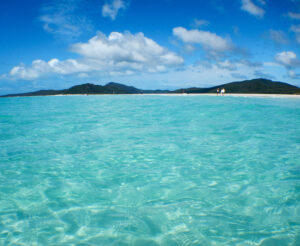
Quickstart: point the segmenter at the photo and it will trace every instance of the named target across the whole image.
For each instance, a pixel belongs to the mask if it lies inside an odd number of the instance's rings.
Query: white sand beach
[[[226,97],[226,96],[237,97],[254,97],[271,98],[299,98],[300,100],[300,95],[281,94],[251,94],[233,93],[227,93],[223,96]],[[215,93],[192,94],[180,93],[166,93],[162,94],[133,94],[136,95],[154,95],[173,96],[217,96],[222,97],[222,95],[218,95]]]
[[[159,96],[157,95],[164,96],[217,96],[222,97],[222,95],[218,95],[214,93],[202,93],[196,94],[190,93],[192,94],[180,93],[153,93],[148,94],[68,94],[48,95],[51,96],[105,96],[112,95],[116,96],[120,95],[139,96],[152,96],[154,95]],[[225,93],[224,97],[228,96],[235,97],[252,97],[271,98],[299,98],[300,100],[300,95],[280,94],[252,94],[232,93]]]
[[[281,94],[239,94],[241,93],[237,94],[233,94],[229,93],[227,95],[227,93],[224,96],[242,97],[264,97],[268,98],[272,97],[281,98],[300,98],[300,95]],[[211,95],[216,96],[216,94],[205,94],[207,95]],[[221,96],[220,94],[219,96]]]

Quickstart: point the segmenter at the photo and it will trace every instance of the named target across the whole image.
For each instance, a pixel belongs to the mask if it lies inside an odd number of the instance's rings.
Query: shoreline
[[[207,96],[224,97],[228,96],[235,97],[251,97],[270,98],[300,98],[300,95],[282,94],[256,94],[230,93],[225,93],[224,96],[220,95],[221,94],[217,95],[216,93],[202,93],[196,94],[190,93],[191,94],[178,93],[173,93],[171,94],[142,94],[145,95],[154,95],[173,96]]]
[[[204,96],[214,96],[223,97],[222,95],[218,95],[215,93],[188,93],[190,94],[182,93],[153,93],[145,94],[147,93],[143,94],[66,94],[48,95],[28,96],[18,96],[4,97],[2,98],[25,97],[36,97],[57,96],[113,96],[123,95],[136,96],[148,96],[146,95],[153,96]],[[228,96],[233,97],[240,97],[261,98],[299,98],[300,100],[300,95],[284,94],[262,94],[232,93],[226,93],[225,92],[224,97]]]

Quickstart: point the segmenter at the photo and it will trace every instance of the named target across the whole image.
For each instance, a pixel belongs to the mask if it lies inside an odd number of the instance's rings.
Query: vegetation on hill
[[[233,82],[212,87],[208,88],[194,88],[182,89],[174,91],[174,93],[216,93],[217,88],[225,88],[226,93],[237,93],[260,94],[300,94],[300,88],[286,83],[280,82],[274,82],[270,80],[264,79],[254,79],[252,80],[248,80],[237,82]]]

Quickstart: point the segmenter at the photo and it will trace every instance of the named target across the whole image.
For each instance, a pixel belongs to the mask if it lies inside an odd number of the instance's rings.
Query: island
[[[78,95],[83,94],[90,95],[113,94],[183,94],[203,94],[216,93],[218,88],[225,88],[226,93],[235,94],[281,94],[300,95],[300,88],[296,86],[287,83],[281,82],[277,82],[266,79],[260,78],[256,79],[234,82],[228,83],[206,88],[201,88],[195,87],[189,88],[185,88],[174,90],[144,90],[118,83],[112,82],[105,85],[97,85],[89,83],[73,86],[68,89],[58,90],[41,90],[32,92],[12,94],[4,95],[0,97],[12,97],[35,96],[65,95]]]

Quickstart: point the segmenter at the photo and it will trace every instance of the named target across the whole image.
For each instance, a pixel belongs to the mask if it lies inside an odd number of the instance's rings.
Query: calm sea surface
[[[300,245],[300,100],[280,98],[250,98],[203,96],[182,96],[120,95],[116,96],[72,96],[50,97],[0,98],[0,245],[81,245],[136,245],[140,246],[213,245],[248,245],[275,246]]]

